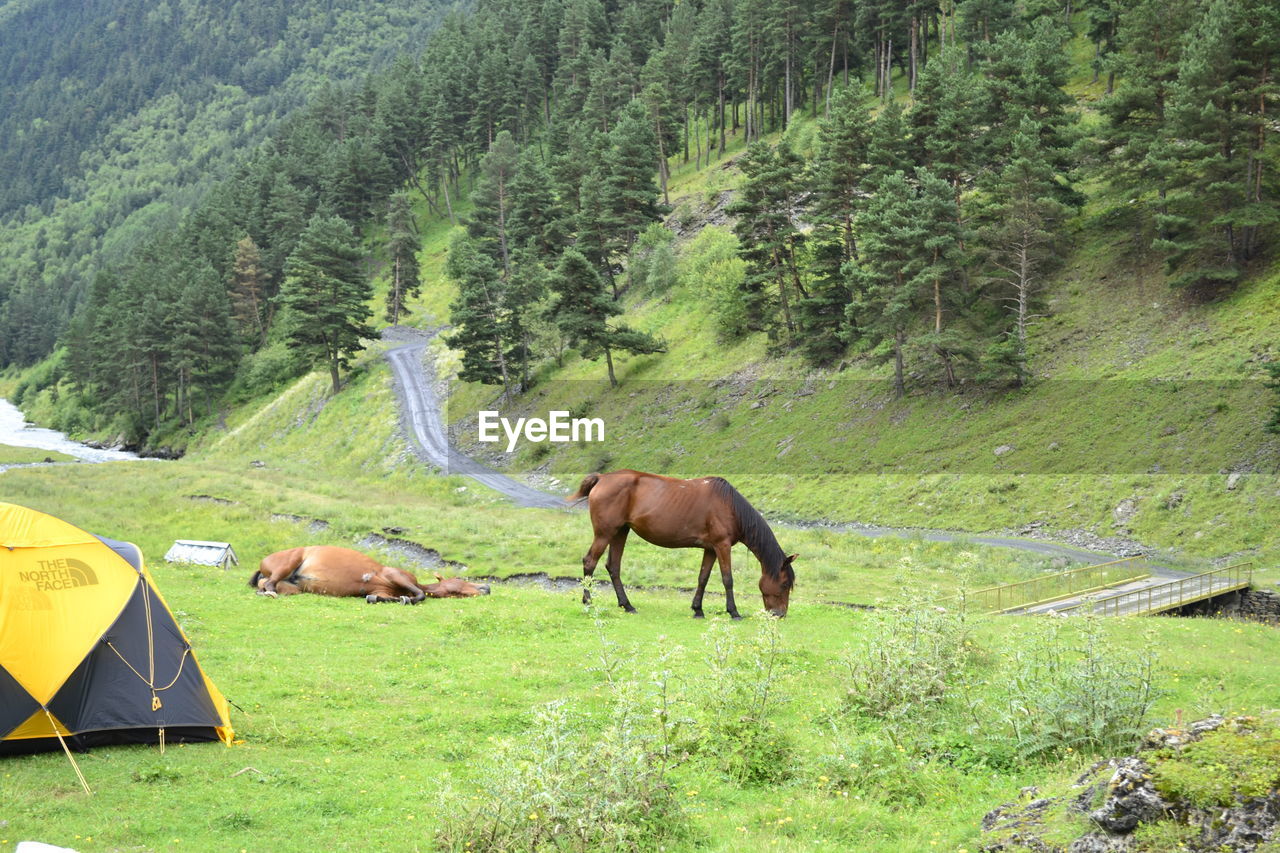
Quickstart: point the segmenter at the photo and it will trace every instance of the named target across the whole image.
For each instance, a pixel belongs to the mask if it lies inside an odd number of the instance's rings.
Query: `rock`
[[[766,404],[760,400],[756,400],[749,405],[749,409],[759,409],[763,408]]]
[[[1234,491],[1237,487],[1243,475],[1241,472],[1233,472],[1227,477],[1226,488],[1229,491]]]
[[[983,851],[1046,850],[1074,853],[1101,853],[1158,848],[1144,846],[1134,831],[1145,825],[1159,824],[1194,829],[1190,834],[1180,831],[1181,849],[1198,853],[1269,849],[1280,837],[1280,790],[1253,796],[1236,795],[1232,804],[1205,805],[1170,794],[1168,799],[1155,787],[1153,767],[1218,728],[1239,736],[1249,736],[1258,729],[1258,717],[1239,717],[1228,720],[1218,714],[1186,725],[1156,729],[1147,734],[1140,748],[1141,754],[1094,763],[1063,796],[1039,798],[1023,806],[1008,803],[985,815],[981,828],[990,835],[981,847]],[[1047,827],[1061,828],[1063,817],[1073,814],[1086,814],[1093,828],[1064,847],[1064,842],[1052,837]]]
[[[1113,510],[1113,517],[1118,525],[1126,522],[1133,518],[1137,511],[1138,505],[1137,500],[1133,497],[1122,500]]]
[[[1151,768],[1141,759],[1134,757],[1121,758],[1107,787],[1107,797],[1102,806],[1089,813],[1089,818],[1102,829],[1113,834],[1129,833],[1135,829],[1140,822],[1156,820],[1171,810],[1171,804],[1164,800],[1151,784]]]
[[[1003,444],[993,449],[993,454],[997,457],[1001,457],[1017,449],[1013,445]]]
[[[1181,505],[1186,495],[1181,491],[1176,491],[1166,498],[1163,505],[1166,510],[1171,510]]]
[[[1047,449],[1050,451],[1056,451],[1060,449],[1060,445],[1058,441],[1053,441],[1048,445]]]

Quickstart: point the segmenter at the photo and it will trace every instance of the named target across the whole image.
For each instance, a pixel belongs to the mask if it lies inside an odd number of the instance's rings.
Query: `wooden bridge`
[[[1249,587],[1251,582],[1252,563],[1246,562],[1182,578],[1153,578],[1143,557],[1133,557],[970,592],[963,596],[963,606],[976,612],[1068,615],[1089,614],[1103,616],[1146,615],[1172,610]]]

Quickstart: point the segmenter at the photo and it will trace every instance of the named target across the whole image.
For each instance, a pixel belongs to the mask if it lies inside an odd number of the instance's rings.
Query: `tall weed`
[[[674,711],[671,661],[681,653],[678,648],[660,654],[656,669],[645,683],[623,678],[618,657],[602,653],[603,673],[609,692],[609,711],[603,727],[592,724],[592,715],[558,700],[536,710],[531,730],[501,745],[486,767],[477,794],[468,797],[455,790],[435,838],[439,847],[452,851],[490,851],[496,853],[551,850],[564,851],[643,851],[691,838],[691,825],[668,781],[680,715]]]
[[[839,662],[848,680],[843,709],[888,721],[910,717],[918,718],[922,709],[937,704],[946,696],[950,687],[959,677],[967,658],[967,630],[963,612],[936,606],[921,600],[909,600],[877,611],[871,616],[867,640],[862,646],[848,650]]]
[[[1150,640],[1135,652],[1119,652],[1108,642],[1102,620],[1096,617],[1081,617],[1082,621],[1045,620],[1028,645],[1011,651],[1012,665],[1005,677],[1008,690],[992,701],[994,706],[977,712],[989,735],[1011,743],[1023,759],[1054,759],[1074,752],[1099,753],[1123,751],[1133,747],[1148,727],[1150,708],[1162,693],[1156,685],[1156,652]]]
[[[696,742],[688,744],[690,751],[708,758],[715,769],[740,784],[760,785],[775,784],[789,778],[793,771],[795,749],[789,734],[778,726],[775,712],[788,698],[781,683],[787,667],[777,618],[760,617],[755,635],[745,643],[738,637],[736,626],[725,623],[713,624],[706,634],[709,645],[708,672],[698,692],[699,723]]]

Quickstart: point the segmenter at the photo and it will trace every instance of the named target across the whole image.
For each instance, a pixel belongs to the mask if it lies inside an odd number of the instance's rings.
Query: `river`
[[[75,457],[79,460],[90,462],[105,462],[140,458],[136,454],[126,451],[94,448],[70,439],[60,432],[33,426],[27,423],[21,411],[5,399],[0,398],[0,445],[55,451]],[[17,466],[0,466],[1,470]]]

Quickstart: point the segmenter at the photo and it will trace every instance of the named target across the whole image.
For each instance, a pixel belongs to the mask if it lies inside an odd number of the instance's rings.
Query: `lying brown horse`
[[[631,470],[621,470],[605,474],[589,473],[568,501],[587,499],[595,537],[583,561],[584,577],[590,580],[601,554],[608,548],[607,568],[620,606],[628,612],[635,612],[620,581],[620,562],[629,531],[633,530],[646,541],[665,548],[702,548],[704,553],[692,608],[697,619],[703,617],[702,602],[713,562],[718,561],[725,591],[727,612],[735,619],[740,617],[735,604],[731,566],[731,547],[741,541],[759,559],[762,571],[759,586],[767,610],[778,616],[785,616],[795,578],[792,562],[797,555],[785,555],[766,521],[734,487],[720,477],[683,480]],[[583,603],[590,602],[590,588],[583,591]]]
[[[368,603],[397,601],[406,604],[417,604],[425,598],[464,597],[489,594],[488,585],[477,585],[459,578],[444,578],[437,574],[437,583],[421,584],[411,572],[383,565],[361,552],[339,546],[303,546],[271,554],[264,558],[249,582],[260,594],[273,597],[306,592],[342,597],[364,596]]]

